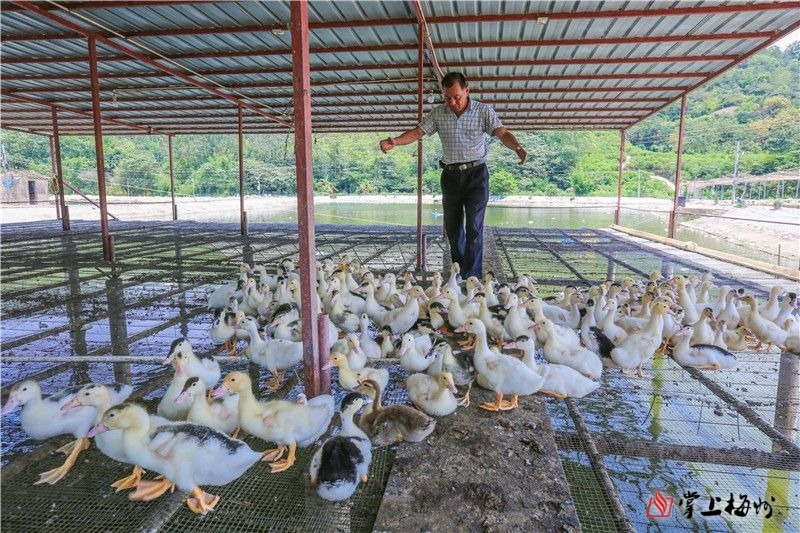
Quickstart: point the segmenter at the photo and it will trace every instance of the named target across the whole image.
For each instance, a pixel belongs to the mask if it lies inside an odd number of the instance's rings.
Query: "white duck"
[[[535,341],[533,337],[521,336],[512,343],[514,347],[522,351],[523,355],[522,361],[530,368],[538,373],[544,381],[539,392],[561,399],[568,397],[581,398],[594,391],[600,386],[600,382],[588,378],[570,366],[558,364],[538,365],[535,360]]]
[[[458,401],[455,396],[457,392],[452,375],[448,372],[441,372],[437,378],[425,373],[414,373],[407,378],[406,383],[409,401],[426,413],[433,416],[446,416],[455,411],[458,405]]]
[[[350,393],[342,399],[341,408],[342,429],[337,436],[327,439],[312,457],[309,469],[311,487],[315,487],[320,497],[329,501],[342,501],[352,496],[360,482],[367,482],[370,462],[372,445],[366,433],[357,426],[353,419],[354,415],[366,403],[366,398],[359,393]]]
[[[617,300],[613,298],[607,300],[605,308],[606,313],[598,323],[598,327],[615,345],[619,345],[627,339],[628,333],[614,322],[617,309]]]
[[[268,384],[268,392],[274,392],[282,386],[285,379],[286,370],[293,367],[301,362],[303,357],[303,343],[280,339],[262,338],[258,333],[256,320],[249,317],[242,323],[250,334],[250,340],[244,351],[245,356],[256,364],[270,371],[273,376]]]
[[[486,328],[479,319],[469,319],[463,329],[476,336],[476,343],[473,357],[476,370],[482,377],[486,385],[497,394],[495,401],[482,404],[481,408],[491,411],[511,410],[518,407],[518,395],[531,395],[539,390],[543,384],[543,378],[537,373],[533,371],[517,358],[491,351],[486,336]],[[508,402],[502,398],[507,394],[512,394],[512,399]]]
[[[360,382],[366,379],[372,379],[380,385],[383,391],[389,382],[389,373],[387,369],[366,367],[356,370],[352,369],[349,365],[347,357],[343,354],[338,352],[333,352],[330,356],[329,361],[323,366],[323,370],[331,369],[334,366],[338,367],[338,379],[339,383],[344,390],[355,391],[358,387]]]
[[[239,327],[245,318],[245,314],[240,311],[228,311],[222,310],[215,318],[210,329],[210,336],[213,343],[217,345],[222,345],[222,350],[227,350],[230,355],[235,355],[236,351],[236,344],[238,340],[236,335]]]
[[[345,310],[340,301],[341,299],[339,291],[333,291],[331,298],[331,302],[332,306],[328,313],[331,321],[340,329],[346,333],[353,333],[357,331],[360,325],[360,318],[358,314]]]
[[[183,424],[165,425],[155,429],[151,428],[148,413],[141,407],[134,404],[120,404],[108,410],[103,417],[102,422],[92,429],[92,434],[97,435],[110,429],[122,429],[125,454],[135,463],[161,474],[166,478],[162,481],[140,482],[135,493],[129,497],[134,500],[149,500],[154,492],[163,492],[162,487],[173,483],[183,491],[190,491],[192,496],[187,499],[187,505],[193,512],[204,515],[215,508],[219,501],[219,497],[201,490],[200,485],[225,485],[236,479],[261,458],[261,454],[253,450],[244,442],[231,438],[219,431],[195,424]]]
[[[726,350],[710,344],[690,344],[693,332],[693,326],[686,326],[675,335],[679,338],[679,342],[673,347],[672,356],[675,361],[682,366],[704,369],[718,370],[722,368],[727,369],[734,368],[737,362],[736,358],[733,354]]]
[[[177,398],[183,390],[185,383],[190,377],[186,371],[186,363],[183,357],[174,356],[171,360],[171,364],[174,371],[172,379],[157,407],[157,414],[160,416],[172,421],[181,421],[186,420],[191,404],[179,404],[175,402]]]
[[[715,332],[711,324],[714,319],[713,311],[709,306],[700,311],[700,316],[698,320],[695,324],[692,324],[693,330],[693,334],[691,340],[691,344],[713,344],[715,336]]]
[[[350,368],[354,370],[358,370],[365,367],[368,359],[361,347],[360,339],[354,334],[349,334],[345,336],[346,344],[346,348],[343,353],[347,358]]]
[[[599,378],[602,373],[603,365],[597,353],[566,339],[557,332],[552,321],[542,317],[534,323],[532,329],[536,334],[536,339],[543,339],[543,356],[549,363],[562,364],[572,368],[591,379]]]
[[[741,299],[745,304],[749,306],[750,311],[746,319],[746,327],[755,335],[759,342],[755,349],[760,349],[765,342],[770,348],[773,344],[779,346],[783,344],[786,339],[788,334],[777,325],[761,316],[759,311],[757,299],[751,295],[746,295]]]
[[[760,305],[758,310],[760,316],[767,320],[772,321],[777,317],[780,311],[780,303],[778,298],[782,291],[782,287],[776,285],[771,288],[769,296],[767,301],[761,305]]]
[[[622,343],[616,346],[611,352],[611,360],[624,371],[636,368],[640,378],[650,377],[643,373],[642,366],[645,360],[652,356],[662,342],[663,322],[662,316],[667,312],[667,304],[659,299],[653,306],[651,310],[651,319],[647,327],[631,335]]]
[[[800,323],[793,318],[787,318],[783,324],[783,329],[788,334],[784,342],[784,346],[786,350],[795,354],[800,354]]]
[[[280,400],[259,402],[253,393],[251,380],[248,375],[242,372],[232,372],[224,378],[222,383],[211,396],[218,397],[230,392],[238,392],[240,396],[239,403],[239,426],[248,433],[267,441],[275,442],[279,447],[265,454],[265,459],[270,460],[272,472],[286,471],[295,463],[297,446],[306,447],[312,444],[327,430],[335,410],[332,395],[321,395],[302,403]],[[288,454],[284,460],[279,460],[288,449]]]
[[[405,305],[401,308],[390,311],[384,314],[381,325],[391,327],[392,332],[396,334],[402,334],[411,329],[419,317],[419,301],[427,299],[422,288],[418,286],[414,286],[407,294],[408,298]]]
[[[365,312],[360,317],[360,334],[359,341],[361,349],[368,359],[376,359],[381,358],[381,346],[371,337],[369,327],[369,317]]]
[[[20,418],[22,429],[31,437],[37,440],[43,440],[57,435],[70,434],[77,439],[62,447],[58,451],[69,454],[61,466],[40,474],[39,480],[35,484],[47,483],[52,485],[62,479],[74,465],[80,452],[88,448],[89,444],[88,435],[98,415],[97,409],[92,406],[76,406],[71,408],[63,409],[83,387],[83,385],[73,386],[43,398],[39,384],[32,380],[26,380],[12,386],[7,402],[0,411],[0,415],[5,415],[22,405],[22,412]],[[114,385],[112,400],[116,402],[123,401],[131,394],[132,388],[127,385]]]
[[[100,451],[108,457],[116,461],[129,464],[134,464],[134,468],[131,474],[118,480],[110,485],[118,491],[134,488],[141,480],[142,475],[146,473],[125,454],[122,431],[109,431],[94,436],[94,441]],[[112,387],[105,385],[89,384],[80,389],[69,403],[62,407],[63,410],[79,406],[90,406],[95,408],[97,413],[95,423],[99,423],[104,413],[114,405],[124,400],[118,391],[125,387],[133,389],[129,386],[116,385]],[[154,415],[149,415],[151,427],[155,428],[172,422],[165,418]]]
[[[207,386],[200,377],[192,377],[187,380],[182,391],[176,399],[176,403],[187,403],[191,406],[187,416],[187,421],[218,430],[235,437],[238,433],[238,394],[229,394],[221,399],[208,401],[205,393]]]
[[[179,337],[173,341],[170,347],[169,352],[163,363],[165,365],[171,364],[173,359],[178,359],[182,360],[184,369],[187,376],[196,376],[201,378],[206,385],[210,388],[214,387],[221,377],[221,372],[219,363],[211,355],[197,355],[193,350],[191,343],[183,337]]]
[[[398,351],[398,355],[400,360],[400,364],[410,373],[424,371],[433,362],[433,358],[429,352],[423,352],[419,350],[413,334],[409,332],[403,335],[400,347]]]

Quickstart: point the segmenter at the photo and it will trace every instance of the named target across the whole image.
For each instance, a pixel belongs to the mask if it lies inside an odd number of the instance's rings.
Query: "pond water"
[[[501,207],[491,206],[487,208],[485,222],[487,226],[503,227],[556,228],[568,229],[591,228],[608,228],[613,222],[613,210],[606,207],[555,208]],[[340,224],[391,225],[416,226],[416,206],[411,204],[367,203],[343,203],[319,204],[315,206],[315,220],[317,224]],[[743,246],[721,240],[715,237],[693,229],[678,227],[676,238],[683,240],[692,240],[700,246],[740,255],[746,257],[774,262],[775,258],[766,254],[761,254]],[[643,211],[623,211],[622,225],[666,237],[668,222],[666,213],[659,214]],[[252,204],[248,209],[249,222],[297,222],[297,210],[254,210]],[[423,204],[422,225],[438,225],[443,223],[442,204]]]

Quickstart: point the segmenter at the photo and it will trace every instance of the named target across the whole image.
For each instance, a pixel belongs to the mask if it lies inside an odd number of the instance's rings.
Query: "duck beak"
[[[87,435],[87,437],[95,437],[95,436],[110,430],[111,429],[102,422],[92,428]]]
[[[503,347],[505,349],[512,349],[517,348],[517,347],[516,343],[512,342],[510,343],[505,343]]]
[[[451,393],[456,394],[458,393],[458,391],[454,384],[449,384],[448,382],[448,388]]]
[[[329,359],[321,369],[322,370],[327,370],[332,369],[334,365],[332,363]]]
[[[212,398],[219,398],[223,396],[227,393],[231,391],[230,390],[224,383],[215,389],[214,389],[211,395]]]
[[[465,326],[460,326],[454,330],[454,332],[459,333],[466,333],[467,331]]]
[[[171,354],[170,354],[162,361],[162,365],[168,365],[171,363],[173,355]]]
[[[82,405],[77,397],[75,397],[70,401],[62,406],[59,410],[64,411],[71,409],[82,406]]]
[[[14,410],[18,406],[20,405],[20,401],[16,395],[12,394],[9,397],[6,403],[2,408],[0,415],[5,415]]]
[[[175,404],[179,404],[185,401],[188,397],[188,392],[184,390],[175,398],[174,402]]]

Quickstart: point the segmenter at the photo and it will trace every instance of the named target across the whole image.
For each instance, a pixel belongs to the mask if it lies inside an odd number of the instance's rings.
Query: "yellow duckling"
[[[350,366],[347,358],[344,354],[337,352],[333,352],[329,360],[322,369],[326,370],[336,366],[339,370],[339,382],[343,389],[352,391],[357,389],[360,381],[367,379],[371,379],[379,383],[382,389],[388,384],[389,376],[388,370],[384,368],[375,368],[365,367],[354,371]]]
[[[296,446],[307,447],[314,443],[327,429],[335,412],[333,396],[321,395],[302,403],[280,400],[259,402],[253,394],[251,378],[243,372],[231,372],[224,379],[221,385],[214,390],[212,397],[219,397],[231,392],[239,393],[238,416],[240,427],[250,434],[271,442],[278,444],[278,448],[265,452],[264,459],[272,462],[271,467],[273,472],[285,471],[295,463]],[[288,449],[286,460],[279,460]]]

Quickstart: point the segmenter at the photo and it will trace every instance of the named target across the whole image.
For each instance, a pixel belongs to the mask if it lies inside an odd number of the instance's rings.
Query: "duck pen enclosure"
[[[128,470],[90,446],[63,480],[53,485],[33,485],[40,473],[63,462],[57,450],[68,438],[32,441],[22,430],[18,411],[2,417],[2,528],[7,531],[132,531],[136,530],[183,531],[193,528],[218,531],[524,530],[657,531],[689,528],[712,531],[800,531],[800,449],[798,445],[798,409],[800,405],[800,358],[794,353],[749,348],[736,352],[736,367],[714,371],[684,368],[669,357],[657,355],[643,366],[652,380],[605,370],[597,390],[581,399],[557,399],[537,395],[519,399],[523,409],[495,414],[476,408],[489,394],[474,387],[473,404],[439,420],[430,442],[374,448],[368,479],[347,502],[323,502],[310,487],[307,473],[314,447],[298,449],[295,467],[277,474],[258,464],[229,485],[209,489],[222,498],[214,512],[199,517],[183,505],[186,495],[179,490],[151,502],[134,502],[110,485]],[[129,399],[154,408],[172,379],[162,364],[175,338],[188,338],[197,353],[215,355],[224,372],[244,369],[258,385],[261,398],[302,400],[302,367],[294,368],[283,387],[270,394],[262,383],[270,374],[240,356],[222,356],[208,336],[213,317],[207,309],[207,289],[234,280],[242,263],[266,265],[270,274],[281,260],[298,257],[297,228],[290,225],[252,225],[248,237],[238,235],[238,226],[219,224],[110,222],[116,239],[116,262],[102,261],[96,223],[73,221],[72,232],[62,233],[57,222],[2,226],[2,400],[16,382],[38,380],[44,395],[86,382],[131,384],[135,390]],[[710,271],[715,285],[741,289],[763,301],[774,284],[794,292],[792,283],[606,230],[512,229],[487,227],[485,267],[503,281],[515,281],[525,274],[535,279],[541,297],[560,294],[566,284],[584,289],[607,280],[646,279],[652,274],[698,276]],[[399,276],[415,266],[416,234],[414,228],[318,226],[316,232],[317,259],[338,262],[345,255],[376,273],[392,272]],[[430,285],[433,272],[449,270],[449,255],[440,228],[426,227],[427,271],[414,273],[423,287]],[[390,372],[384,404],[406,403],[405,372],[395,359],[383,358],[377,364]],[[249,435],[245,440],[257,451],[270,445]],[[337,405],[345,393],[334,380],[333,392]]]

